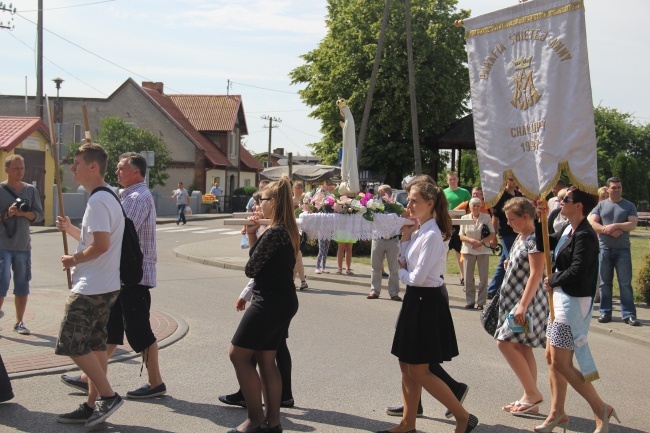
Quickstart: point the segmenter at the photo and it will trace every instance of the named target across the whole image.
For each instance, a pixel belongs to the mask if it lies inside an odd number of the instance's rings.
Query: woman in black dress
[[[281,378],[275,362],[277,349],[287,334],[290,323],[298,308],[298,302],[293,281],[293,271],[299,249],[299,236],[292,203],[291,185],[288,178],[282,178],[278,181],[271,183],[261,191],[260,201],[263,214],[272,221],[258,240],[255,234],[258,228],[257,217],[250,217],[257,225],[246,227],[251,246],[250,257],[245,269],[246,276],[255,279],[254,295],[251,305],[244,315],[232,340],[230,355],[247,406],[248,418],[230,433],[272,433],[283,432],[280,424]],[[259,374],[251,362],[252,357],[257,358]],[[266,408],[262,406],[262,391]]]
[[[457,421],[455,433],[469,433],[477,426],[478,419],[466,411],[448,385],[430,371],[430,362],[439,364],[459,355],[453,323],[446,294],[446,289],[442,275],[445,270],[447,247],[444,241],[451,236],[451,221],[448,211],[448,204],[443,191],[432,183],[427,181],[410,184],[408,208],[412,217],[417,218],[420,226],[403,226],[402,231],[402,241],[400,247],[399,278],[407,287],[395,332],[391,353],[398,357],[402,378],[404,409],[401,424],[378,433],[414,433],[420,392],[422,387],[450,410]]]

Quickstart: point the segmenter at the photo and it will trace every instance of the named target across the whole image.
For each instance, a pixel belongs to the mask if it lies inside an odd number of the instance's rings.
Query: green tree
[[[166,171],[171,161],[171,152],[166,148],[165,144],[161,138],[145,129],[134,127],[125,123],[124,119],[118,117],[102,119],[100,133],[93,140],[102,146],[108,154],[108,166],[105,179],[107,183],[116,186],[117,182],[115,171],[119,156],[126,152],[155,151],[155,165],[149,169],[149,183],[151,188],[159,185],[164,186],[169,176]]]
[[[609,177],[616,176],[622,179],[624,187],[624,197],[633,202],[650,199],[650,124],[640,125],[634,123],[632,114],[624,113],[612,108],[597,106],[594,111],[598,152],[597,156],[599,184],[604,185]]]
[[[301,56],[305,63],[291,71],[290,76],[293,84],[306,84],[306,88],[299,92],[303,101],[314,109],[309,116],[321,120],[323,140],[312,145],[315,153],[327,164],[336,163],[342,140],[339,111],[335,103],[338,98],[344,97],[356,120],[357,134],[359,130],[381,27],[384,3],[374,0],[328,0],[328,32],[317,48]],[[454,20],[469,17],[469,11],[456,11],[457,0],[411,0],[411,8],[418,119],[423,167],[430,167],[432,162],[440,164],[441,160],[427,148],[426,143],[442,132],[454,121],[467,112],[465,103],[469,94],[469,85],[463,29],[452,26]],[[391,6],[390,21],[386,35],[363,152],[359,165],[378,173],[386,173],[387,182],[396,184],[414,169],[408,85],[408,72],[405,27],[404,2],[394,1]]]
[[[480,186],[480,173],[477,156],[475,150],[463,150],[460,159],[460,178],[463,186],[468,187]]]

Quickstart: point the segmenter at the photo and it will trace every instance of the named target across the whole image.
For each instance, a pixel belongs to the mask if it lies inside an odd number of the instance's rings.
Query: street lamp
[[[55,119],[57,129],[56,133],[57,137],[57,144],[59,159],[63,158],[62,157],[61,141],[62,121],[62,110],[60,98],[59,93],[61,85],[64,81],[61,77],[57,77],[51,80],[55,83],[57,92],[56,96],[56,100]]]

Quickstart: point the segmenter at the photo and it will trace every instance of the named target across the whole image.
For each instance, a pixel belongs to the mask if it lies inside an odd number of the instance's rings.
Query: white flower
[[[359,208],[359,213],[361,214],[365,214],[367,212],[367,208],[364,206],[360,205]]]

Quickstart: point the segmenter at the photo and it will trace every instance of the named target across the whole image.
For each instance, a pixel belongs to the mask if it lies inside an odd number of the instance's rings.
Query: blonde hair
[[[606,186],[601,186],[603,187],[598,188],[598,201],[601,201],[606,199],[609,198],[609,194]]]
[[[426,200],[432,200],[434,204],[432,208],[432,215],[435,219],[438,226],[441,232],[444,241],[450,239],[452,231],[452,222],[449,213],[449,204],[442,188],[437,187],[431,181],[418,181],[414,182],[410,182],[407,186],[407,193],[413,188]]]
[[[294,256],[298,255],[300,244],[300,239],[294,211],[291,182],[288,177],[283,176],[277,181],[271,182],[261,191],[269,197],[273,198],[275,204],[270,226],[283,226],[288,233],[290,237],[294,252]]]
[[[392,189],[390,185],[384,184],[382,185],[380,185],[377,190],[381,198],[382,196],[386,194],[391,195],[392,193]]]
[[[504,206],[503,210],[504,212],[509,211],[520,217],[527,215],[532,219],[534,219],[536,215],[536,210],[532,202],[528,199],[524,197],[514,197],[507,201]]]

